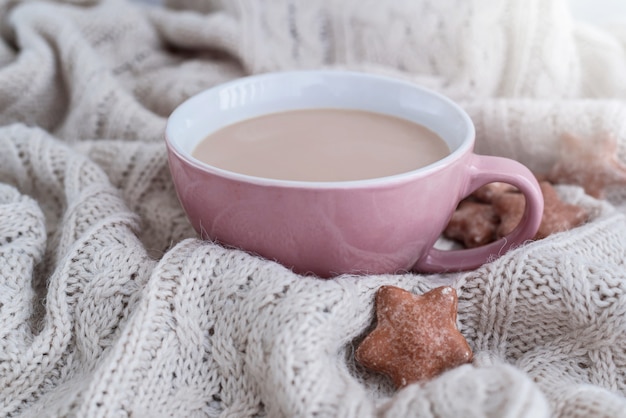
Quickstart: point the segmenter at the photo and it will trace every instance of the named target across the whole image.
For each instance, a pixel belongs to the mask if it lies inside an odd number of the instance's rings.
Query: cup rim
[[[340,70],[292,70],[286,71],[272,72],[242,77],[208,88],[190,97],[178,105],[167,119],[165,130],[165,140],[168,151],[174,154],[188,165],[205,172],[236,181],[266,186],[289,188],[323,189],[365,188],[397,184],[428,175],[448,166],[468,152],[472,151],[475,138],[475,127],[471,119],[465,110],[455,102],[442,94],[428,88],[399,79],[377,74]],[[252,83],[258,80],[295,75],[301,75],[344,76],[362,78],[400,85],[406,88],[417,90],[435,97],[456,111],[468,128],[460,146],[443,158],[423,167],[394,175],[365,179],[342,181],[309,181],[277,179],[248,175],[219,168],[196,159],[188,152],[184,151],[180,145],[172,138],[172,120],[184,112],[184,108],[208,95],[212,95],[221,90],[243,83]]]

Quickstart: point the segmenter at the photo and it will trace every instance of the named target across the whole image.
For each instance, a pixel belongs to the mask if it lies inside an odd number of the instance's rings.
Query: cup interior
[[[386,114],[409,120],[425,126],[440,136],[447,144],[451,151],[451,155],[433,164],[443,163],[473,146],[474,136],[474,127],[468,115],[456,104],[440,94],[403,81],[371,74],[337,71],[294,71],[279,73],[271,73],[243,78],[214,87],[192,97],[179,106],[168,119],[166,130],[166,139],[172,148],[185,158],[200,166],[207,166],[190,155],[198,143],[212,133],[230,124],[266,114],[299,109],[356,109]]]

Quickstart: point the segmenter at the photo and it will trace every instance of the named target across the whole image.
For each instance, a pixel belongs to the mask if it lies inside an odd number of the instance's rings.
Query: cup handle
[[[526,202],[524,214],[520,222],[512,232],[504,237],[494,242],[478,248],[446,251],[433,248],[415,264],[413,270],[426,273],[449,272],[474,269],[494,258],[503,254],[513,247],[521,244],[535,235],[542,219],[544,202],[541,190],[535,177],[528,168],[516,161],[506,158],[473,154],[472,160],[468,166],[469,180],[462,191],[463,198],[467,197],[478,188],[492,182],[502,182],[510,184],[518,188],[525,197]]]

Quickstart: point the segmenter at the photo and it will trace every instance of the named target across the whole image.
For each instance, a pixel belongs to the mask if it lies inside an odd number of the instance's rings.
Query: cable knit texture
[[[578,186],[558,186],[562,199],[585,206],[593,216],[586,225],[520,247],[472,272],[445,275],[390,275],[320,279],[298,276],[278,264],[198,239],[178,203],[169,174],[162,136],[167,115],[188,96],[221,82],[253,73],[300,68],[342,68],[386,74],[435,89],[462,103],[476,123],[478,152],[516,158],[538,172],[547,172],[560,155],[559,137],[565,132],[591,142],[608,131],[618,140],[618,158],[626,157],[626,26],[595,27],[572,20],[564,0],[401,0],[387,3],[377,0],[171,0],[156,8],[121,0],[45,2],[0,1],[0,416],[155,417],[165,416],[282,417],[319,416],[358,417],[621,417],[626,409],[626,192],[618,188],[605,200],[591,199]],[[372,327],[375,290],[387,283],[419,294],[444,283],[455,287],[459,295],[459,328],[476,354],[474,361],[427,382],[395,391],[387,377],[371,373],[354,361],[354,349]]]

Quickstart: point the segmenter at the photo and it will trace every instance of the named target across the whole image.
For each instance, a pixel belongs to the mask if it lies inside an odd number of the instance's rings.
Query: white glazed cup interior
[[[264,74],[238,79],[209,89],[192,97],[179,106],[168,119],[166,130],[166,139],[172,149],[190,164],[216,174],[242,181],[280,186],[314,187],[327,188],[371,185],[377,183],[404,179],[408,176],[425,174],[449,163],[473,148],[475,131],[471,120],[464,110],[447,98],[433,91],[402,81],[382,76],[344,71],[294,71]],[[451,151],[450,155],[432,164],[413,171],[392,176],[373,179],[336,182],[306,182],[261,178],[228,171],[203,163],[192,156],[192,152],[198,143],[212,133],[228,125],[265,114],[308,108],[316,109],[323,108],[356,109],[391,115],[409,120],[425,126],[439,135],[447,144]]]

